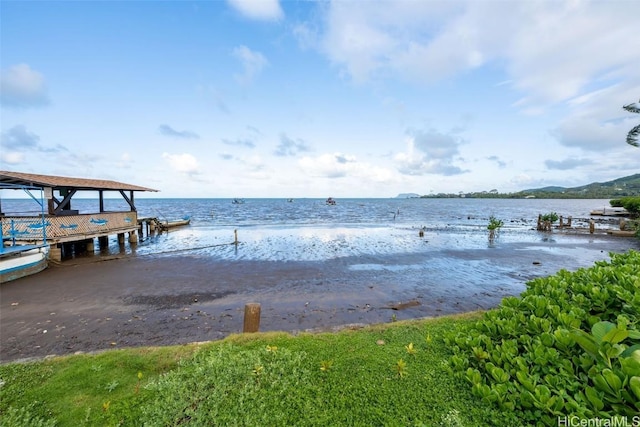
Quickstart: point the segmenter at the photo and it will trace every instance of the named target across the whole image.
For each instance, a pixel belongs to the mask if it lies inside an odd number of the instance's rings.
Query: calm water
[[[113,236],[109,252],[125,251],[135,255],[169,254],[177,252],[187,252],[197,256],[208,256],[220,259],[237,259],[294,261],[299,260],[312,261],[354,256],[421,253],[439,248],[480,249],[489,247],[487,227],[490,215],[504,221],[498,243],[537,241],[546,237],[535,231],[537,215],[555,211],[564,218],[573,217],[573,225],[587,227],[590,210],[609,207],[609,200],[506,199],[339,199],[334,206],[325,205],[325,199],[247,199],[241,204],[234,204],[231,199],[137,199],[136,204],[139,217],[151,216],[170,220],[190,216],[192,225],[158,235],[144,236],[135,248],[120,248]],[[33,211],[35,204],[30,200],[2,200],[3,212]],[[97,200],[76,199],[71,207],[85,214],[98,211]],[[122,199],[107,199],[104,210],[126,210],[127,206]],[[617,228],[617,220],[612,219],[598,225],[599,228]],[[232,245],[236,230],[240,245]],[[417,238],[419,229],[424,229],[424,238]]]

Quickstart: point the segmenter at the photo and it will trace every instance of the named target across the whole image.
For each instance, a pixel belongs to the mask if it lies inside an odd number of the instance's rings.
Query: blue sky
[[[639,1],[417,1],[290,1],[264,0],[194,1],[0,1],[1,130],[0,170],[115,180],[159,189],[159,197],[390,197],[409,192],[423,194],[497,190],[507,192],[550,185],[575,186],[639,173],[640,150],[625,143],[626,134],[640,119],[621,108],[640,99],[640,39],[638,35]]]

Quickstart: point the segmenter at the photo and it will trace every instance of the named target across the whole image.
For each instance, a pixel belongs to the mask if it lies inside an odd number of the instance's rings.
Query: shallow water
[[[396,254],[431,254],[441,249],[490,249],[495,246],[516,243],[549,243],[545,250],[567,252],[567,248],[553,248],[557,235],[535,231],[538,214],[554,212],[566,218],[573,217],[573,227],[587,227],[591,210],[609,206],[609,200],[514,199],[339,199],[334,206],[326,205],[324,199],[297,199],[290,202],[283,199],[247,199],[241,204],[234,204],[231,199],[136,199],[138,217],[154,217],[171,220],[189,216],[191,220],[191,226],[174,229],[167,233],[141,236],[139,244],[120,246],[113,235],[107,248],[102,248],[101,254],[150,255],[183,253],[220,260],[317,261],[348,257],[385,256]],[[33,209],[33,201],[3,199],[3,211],[8,212]],[[487,224],[491,215],[505,222],[494,243],[488,241]],[[96,212],[98,200],[79,199],[73,201],[73,208],[83,213]],[[124,201],[120,199],[105,199],[105,210],[127,210]],[[595,217],[600,221],[598,228],[618,228],[618,219]],[[562,235],[562,243],[584,242],[584,236]],[[417,237],[420,230],[424,231],[424,237]],[[233,245],[237,233],[239,244]],[[386,267],[402,269],[407,267]]]

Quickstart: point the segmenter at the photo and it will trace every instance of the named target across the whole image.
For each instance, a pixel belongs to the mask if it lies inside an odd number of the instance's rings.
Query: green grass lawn
[[[231,425],[246,426],[375,426],[479,426],[522,425],[514,413],[501,411],[472,395],[470,385],[454,375],[446,365],[452,353],[443,341],[444,334],[466,327],[479,318],[479,313],[458,316],[376,325],[357,330],[346,330],[336,333],[291,335],[283,333],[270,333],[235,335],[221,341],[204,344],[156,348],[143,348],[107,351],[99,354],[63,357],[32,363],[19,363],[0,366],[0,426],[117,426]]]

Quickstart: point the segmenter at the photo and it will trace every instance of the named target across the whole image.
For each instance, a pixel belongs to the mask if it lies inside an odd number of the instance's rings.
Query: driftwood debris
[[[386,309],[397,310],[401,310],[412,307],[421,305],[421,303],[417,300],[409,300],[411,301],[396,303],[398,304],[393,304],[380,308]]]

